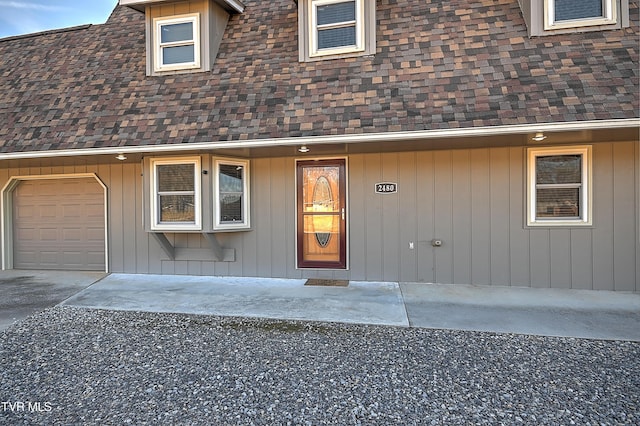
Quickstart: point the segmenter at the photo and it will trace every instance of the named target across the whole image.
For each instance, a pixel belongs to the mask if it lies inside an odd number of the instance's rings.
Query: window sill
[[[530,222],[526,224],[526,227],[531,229],[540,228],[586,228],[593,227],[592,222],[576,221],[539,221],[535,222]]]

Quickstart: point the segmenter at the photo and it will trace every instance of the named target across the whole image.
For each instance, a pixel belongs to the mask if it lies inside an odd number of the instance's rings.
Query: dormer
[[[299,56],[300,62],[342,58],[367,55],[374,55],[376,51],[376,0],[295,0],[298,6]]]
[[[524,18],[527,26],[529,36],[542,36],[567,33],[609,30],[625,28],[630,26],[629,11],[629,0],[518,0]]]
[[[226,26],[231,14],[243,13],[245,6],[238,0],[119,0],[120,5],[130,7],[144,13],[146,18],[146,70],[148,76],[155,76],[182,73],[205,72],[212,69]]]

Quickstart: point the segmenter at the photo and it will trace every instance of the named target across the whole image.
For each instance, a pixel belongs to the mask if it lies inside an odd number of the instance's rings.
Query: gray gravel
[[[56,307],[28,318],[0,334],[0,424],[136,424],[313,425],[510,424],[563,425],[640,424],[640,344],[636,343],[371,326],[148,313],[98,311],[66,307]]]

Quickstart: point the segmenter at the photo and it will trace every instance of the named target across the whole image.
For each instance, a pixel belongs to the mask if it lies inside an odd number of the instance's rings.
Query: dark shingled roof
[[[292,0],[245,1],[246,11],[230,19],[212,72],[158,77],[145,76],[145,27],[143,14],[125,7],[117,7],[106,24],[0,40],[0,152],[228,141],[304,136],[352,134],[631,118],[639,117],[638,2],[631,2],[631,29],[562,35],[529,39],[517,0],[450,0],[377,1],[377,52],[375,56],[298,63],[297,6]]]

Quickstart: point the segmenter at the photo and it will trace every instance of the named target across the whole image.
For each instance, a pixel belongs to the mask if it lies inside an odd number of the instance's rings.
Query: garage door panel
[[[73,179],[24,181],[19,184],[13,193],[14,215],[14,268],[21,269],[105,270],[105,244],[104,195],[102,187],[92,178]]]
[[[63,229],[63,238],[65,242],[70,243],[74,243],[81,242],[83,239],[83,234],[82,230],[78,229]]]
[[[34,212],[37,212],[38,216],[31,216],[35,218],[39,217],[40,219],[53,220],[55,221],[58,216],[58,207],[54,204],[47,204],[45,205],[33,206],[32,208]]]
[[[46,229],[40,229],[39,236],[38,240],[45,242],[57,242],[59,239],[59,230],[54,228],[48,228]]]
[[[92,229],[87,229],[86,238],[87,242],[96,244],[102,247],[104,246],[104,242],[105,238],[104,229],[94,228],[90,228]]]

